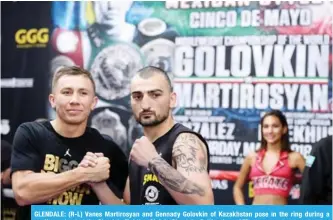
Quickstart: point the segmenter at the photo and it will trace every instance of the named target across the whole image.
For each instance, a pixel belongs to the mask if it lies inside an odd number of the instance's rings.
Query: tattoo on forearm
[[[203,188],[192,182],[188,180],[180,173],[176,170],[163,159],[159,157],[155,157],[150,163],[149,161],[149,167],[150,171],[154,173],[158,178],[162,184],[171,189],[177,192],[183,193],[186,194],[196,194],[201,196],[205,196],[205,192]]]
[[[204,150],[205,146],[203,144],[195,135],[191,134],[181,134],[178,138],[174,145],[173,150],[173,156],[177,166],[183,168],[186,172],[190,173],[191,172],[196,172],[200,173],[202,172],[206,172],[207,164],[207,157],[203,154],[207,151]],[[197,155],[201,155],[202,156],[197,156]]]

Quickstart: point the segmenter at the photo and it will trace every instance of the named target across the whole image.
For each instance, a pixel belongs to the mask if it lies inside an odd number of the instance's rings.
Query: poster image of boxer
[[[81,66],[90,71],[93,75],[97,85],[97,95],[103,100],[108,102],[121,99],[127,96],[128,85],[128,79],[133,73],[144,65],[144,61],[138,47],[132,43],[135,32],[135,26],[126,22],[126,13],[132,4],[129,0],[125,3],[118,1],[111,1],[93,2],[75,3],[71,2],[59,3],[54,3],[54,20],[56,27],[53,33],[52,39],[53,45],[56,55],[52,63],[56,67],[50,66],[53,71],[58,65],[69,65],[73,64]],[[65,16],[68,20],[62,21],[59,15],[64,7],[68,10]],[[68,21],[71,21],[72,25],[68,25]],[[76,45],[75,47],[68,45]]]
[[[113,137],[113,139],[119,146],[123,146],[126,144],[127,140],[126,128],[125,127],[122,123],[120,119],[120,117],[117,113],[113,112],[109,109],[105,109],[95,114],[92,118],[91,122],[91,126],[95,128],[101,132],[103,134],[109,135],[109,136]]]

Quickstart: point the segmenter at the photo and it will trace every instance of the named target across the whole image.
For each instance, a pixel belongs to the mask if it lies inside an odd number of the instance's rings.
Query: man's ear
[[[49,101],[53,109],[54,107],[55,109],[55,98],[54,94],[51,93],[49,96]]]
[[[168,107],[172,108],[175,108],[177,104],[177,94],[174,92],[172,92],[170,98],[170,106]]]
[[[91,110],[92,112],[95,108],[98,102],[98,98],[96,95],[93,99],[93,102],[91,106]]]

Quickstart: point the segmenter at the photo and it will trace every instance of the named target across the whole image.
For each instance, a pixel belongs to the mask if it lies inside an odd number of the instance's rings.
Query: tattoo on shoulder
[[[206,172],[207,166],[208,161],[207,160],[205,147],[201,140],[193,134],[187,133],[182,133],[177,139],[173,147],[173,157],[176,163],[177,167],[183,168],[187,173],[196,172],[200,173],[202,172]]]

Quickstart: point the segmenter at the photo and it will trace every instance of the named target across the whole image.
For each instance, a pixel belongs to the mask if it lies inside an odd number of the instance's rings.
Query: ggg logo
[[[19,29],[15,34],[15,39],[18,48],[22,48],[39,47],[46,47],[47,44],[49,40],[49,29],[47,28],[41,28],[39,29],[34,28],[30,29]]]

